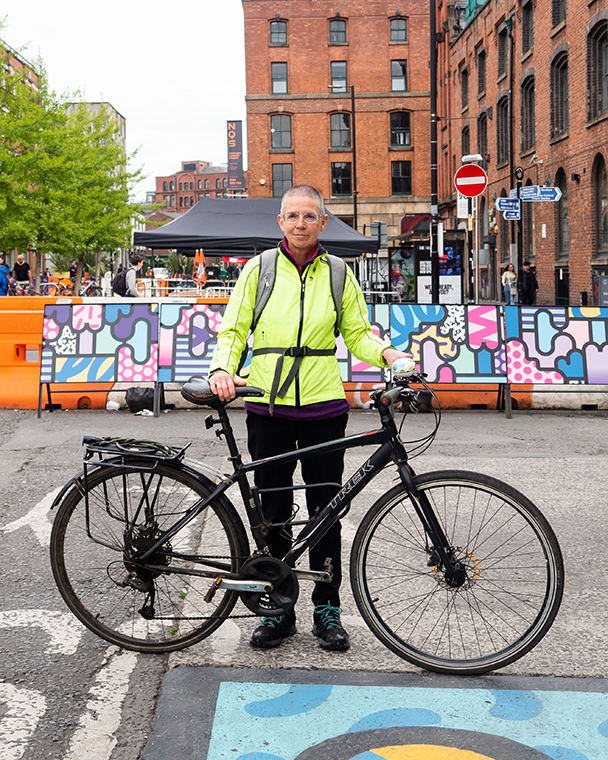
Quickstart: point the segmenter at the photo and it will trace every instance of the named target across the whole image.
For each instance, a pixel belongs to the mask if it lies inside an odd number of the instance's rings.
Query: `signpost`
[[[501,197],[496,199],[495,204],[497,209],[504,212],[509,211],[520,211],[520,203],[519,199],[515,198],[509,198]]]

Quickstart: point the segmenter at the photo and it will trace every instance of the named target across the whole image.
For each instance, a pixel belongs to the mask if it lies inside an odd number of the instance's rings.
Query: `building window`
[[[565,52],[557,56],[551,64],[551,138],[567,133],[569,128],[569,83],[568,54]]]
[[[207,191],[208,190],[210,186],[209,179],[205,179],[204,183],[204,187]]]
[[[199,201],[203,198],[203,194],[202,193],[198,193],[198,201]]]
[[[391,187],[392,195],[404,194],[411,195],[412,191],[411,174],[411,161],[393,161],[391,164]]]
[[[330,65],[331,67],[331,84],[332,92],[337,93],[343,93],[347,92],[347,62],[343,61],[332,61]]]
[[[351,162],[337,162],[331,164],[332,190],[332,196],[348,196],[352,195],[352,181]]]
[[[216,189],[221,189],[221,180],[220,178],[216,178]]]
[[[163,198],[163,205],[167,206],[168,205],[168,201],[169,199],[168,195],[165,195]]]
[[[180,196],[179,201],[179,206],[182,207],[183,207],[184,203],[183,205],[183,197]]]
[[[481,96],[486,90],[487,67],[486,66],[487,59],[486,58],[486,53],[484,49],[479,49],[477,52],[477,84],[478,96]]]
[[[182,191],[183,189],[183,184],[181,183],[179,183],[179,190]]]
[[[554,27],[566,20],[567,4],[567,0],[552,0],[552,24]]]
[[[505,96],[498,101],[497,106],[497,164],[501,164],[507,161],[509,157],[509,106],[508,97]]]
[[[588,99],[588,119],[595,119],[608,111],[608,22],[602,21],[594,27],[587,40],[587,77]]]
[[[393,42],[407,42],[407,19],[399,17],[390,20],[390,40]]]
[[[469,79],[468,70],[464,67],[460,70],[461,88],[461,108],[464,109],[468,108],[469,102]]]
[[[191,182],[190,181],[189,186],[190,191],[193,191],[194,189],[194,184],[195,183]]]
[[[190,200],[188,196],[185,196],[184,199],[184,205],[185,207],[189,207],[189,202]]]
[[[332,148],[351,148],[351,117],[349,113],[336,113],[330,115],[330,144]]]
[[[271,65],[271,78],[272,86],[271,88],[272,94],[288,94],[287,62],[273,62]]]
[[[194,206],[194,196],[191,196],[190,199],[190,205],[193,206]]]
[[[165,193],[168,189],[168,185],[167,181],[164,181],[163,184],[163,190]]]
[[[175,206],[175,197],[176,196],[172,195],[170,197],[170,204],[169,202],[170,207],[174,208]]]
[[[329,21],[329,36],[330,44],[341,43],[347,43],[346,20],[342,19],[333,19]]]
[[[521,151],[525,152],[532,149],[535,144],[535,81],[533,76],[529,76],[524,82],[521,89]]]
[[[534,9],[532,2],[528,2],[522,6],[522,54],[530,50],[534,44]]]
[[[205,193],[205,197],[210,197],[210,193]]]
[[[488,153],[487,113],[481,113],[477,120],[477,151],[484,159]]]
[[[391,63],[391,87],[392,91],[407,91],[407,61],[403,60],[393,60]]]
[[[499,234],[500,236],[499,240],[500,260],[502,264],[507,264],[509,261],[509,222],[504,218],[504,214],[500,214]],[[503,188],[500,193],[500,197],[506,198],[507,194],[506,189]]]
[[[202,181],[200,178],[198,181],[198,189],[201,190],[202,190],[203,184],[202,186]]]
[[[293,168],[292,164],[272,164],[272,181],[273,197],[282,197],[285,192],[293,186]]]
[[[282,114],[270,116],[271,140],[271,149],[289,149],[292,147],[291,126],[291,116]]]
[[[595,223],[596,255],[600,255],[605,256],[608,251],[608,191],[606,169],[604,158],[600,154],[596,160],[596,164],[594,174],[594,193]]]
[[[175,184],[172,180],[170,183],[170,191],[174,191],[175,189]]]
[[[223,179],[222,185],[223,183],[223,188],[227,189],[228,187],[228,180],[225,176]]]
[[[282,20],[270,21],[270,45],[287,45],[287,22]]]
[[[498,46],[497,69],[498,77],[500,77],[507,72],[508,62],[508,32],[505,27],[498,32]]]
[[[568,201],[566,176],[563,170],[559,169],[556,176],[555,185],[561,189],[562,196],[556,204],[557,222],[557,255],[558,259],[568,259],[569,251],[568,207]]]
[[[462,127],[461,138],[461,156],[470,155],[470,130],[469,126]]]
[[[410,113],[406,111],[397,111],[390,114],[390,144],[397,147],[406,146],[411,146],[411,140]]]

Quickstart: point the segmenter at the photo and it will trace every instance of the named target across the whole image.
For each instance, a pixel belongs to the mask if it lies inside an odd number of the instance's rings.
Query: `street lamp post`
[[[430,0],[430,129],[431,209],[430,235],[431,251],[431,302],[439,305],[439,259],[437,226],[438,212],[437,150],[437,56],[436,11],[436,0]]]
[[[354,228],[356,231],[358,226],[357,203],[357,197],[358,193],[357,186],[357,166],[356,143],[355,107],[355,89],[353,85],[350,86],[351,102],[351,129],[352,161],[353,170],[352,179],[353,185],[352,189],[353,195],[353,218]]]

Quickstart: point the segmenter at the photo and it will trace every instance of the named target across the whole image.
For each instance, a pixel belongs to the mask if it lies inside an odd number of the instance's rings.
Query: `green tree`
[[[130,218],[138,208],[129,201],[129,192],[141,171],[129,172],[127,156],[120,139],[120,126],[115,113],[102,104],[97,109],[84,102],[70,103],[67,97],[60,98],[50,90],[42,62],[37,65],[38,84],[36,88],[21,71],[6,72],[0,91],[0,248],[26,250],[33,246],[37,257],[36,281],[39,285],[41,254],[67,256],[78,263],[76,288],[79,288],[83,266],[88,256],[93,255],[98,263],[101,253],[130,246],[131,234]]]

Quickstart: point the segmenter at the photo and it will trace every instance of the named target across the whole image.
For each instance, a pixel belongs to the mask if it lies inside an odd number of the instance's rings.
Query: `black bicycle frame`
[[[282,561],[293,567],[299,558],[322,538],[333,524],[348,513],[352,499],[392,460],[397,464],[399,474],[431,544],[444,566],[448,578],[453,577],[456,568],[446,535],[425,494],[418,491],[414,481],[415,475],[407,461],[407,453],[399,437],[392,414],[388,408],[379,408],[382,424],[380,429],[342,438],[248,463],[243,463],[225,407],[219,405],[216,410],[220,419],[212,420],[212,424],[222,424],[218,435],[225,435],[234,472],[206,498],[196,505],[160,537],[157,543],[138,559],[143,563],[209,505],[235,483],[238,483],[258,551],[268,551],[266,538],[270,525],[264,521],[262,510],[256,489],[251,489],[246,474],[268,465],[292,462],[311,456],[318,456],[329,452],[377,444],[381,445],[349,479],[330,502],[306,522]]]

